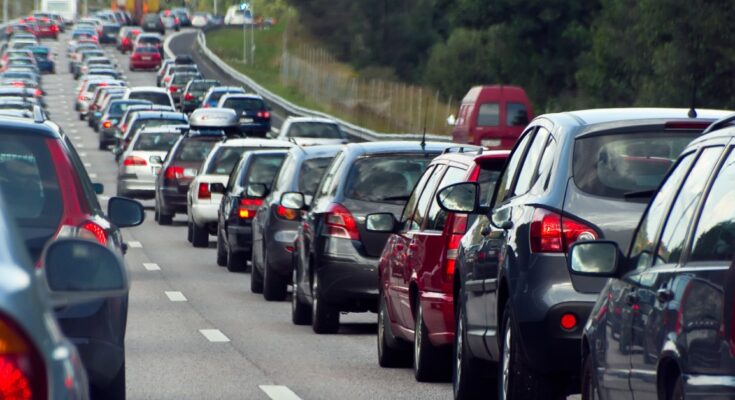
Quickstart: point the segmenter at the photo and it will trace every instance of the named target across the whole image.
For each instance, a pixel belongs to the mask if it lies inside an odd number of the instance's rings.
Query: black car
[[[373,213],[391,213],[398,218],[416,182],[432,159],[440,154],[451,143],[387,142],[347,144],[341,149],[328,169],[310,205],[306,206],[306,196],[300,192],[290,192],[282,194],[281,203],[287,209],[308,210],[297,233],[296,241],[294,297],[297,314],[307,314],[311,308],[312,329],[317,333],[335,333],[339,328],[339,312],[376,312],[378,303],[378,261],[390,233],[367,231],[365,223],[366,215]],[[252,281],[257,277],[254,271]]]
[[[220,99],[217,107],[234,109],[239,118],[239,127],[242,134],[250,136],[264,137],[271,131],[271,116],[270,109],[266,104],[261,96],[253,94],[225,94]]]
[[[204,131],[192,131],[183,134],[166,156],[165,160],[157,160],[163,165],[156,181],[155,194],[155,220],[160,225],[170,225],[176,213],[187,213],[187,193],[191,182],[215,143],[225,139],[225,132],[220,130]]]
[[[452,192],[441,201],[449,210],[462,211],[461,204],[471,204],[464,210],[481,211],[481,215],[468,230],[461,243],[455,273],[456,334],[455,339],[454,393],[456,398],[466,398],[484,390],[498,391],[498,398],[557,398],[577,388],[574,382],[579,376],[580,353],[583,324],[605,282],[602,278],[570,276],[566,264],[568,250],[573,242],[605,238],[627,246],[646,203],[682,150],[713,120],[724,113],[701,111],[699,118],[687,118],[687,110],[667,109],[608,109],[549,114],[536,118],[519,138],[496,188],[490,211],[479,207],[475,183],[463,183],[451,186],[438,194],[442,197]],[[495,380],[490,366],[499,363]]]
[[[200,106],[205,95],[212,87],[220,86],[220,82],[216,80],[206,79],[196,79],[189,82],[184,89],[180,98],[180,112],[189,113],[200,107]]]
[[[144,32],[156,32],[161,35],[165,35],[165,26],[161,18],[158,14],[154,13],[148,13],[143,16],[141,24]]]
[[[265,195],[271,190],[274,179],[278,173],[289,151],[285,150],[257,150],[244,152],[236,167],[232,170],[226,187],[221,184],[211,184],[212,192],[224,194],[218,211],[217,236],[217,265],[226,266],[229,271],[234,272],[246,270],[247,262],[251,257],[252,245],[252,223],[257,211],[263,204]],[[252,276],[251,281],[251,288],[257,283],[252,283],[256,276]]]
[[[735,214],[733,208],[735,193],[735,152],[733,145],[735,129],[730,126],[731,117],[712,126],[708,133],[691,143],[681,154],[643,216],[627,253],[624,257],[617,243],[608,241],[576,243],[570,250],[569,271],[573,277],[592,279],[611,278],[600,294],[583,333],[582,348],[583,379],[582,394],[585,399],[659,398],[668,399],[699,398],[735,398],[735,307],[732,299],[735,294]]]
[[[263,204],[258,210],[252,224],[252,275],[263,277],[263,294],[266,300],[282,300],[286,297],[287,286],[291,281],[294,269],[293,264],[294,242],[300,222],[298,213],[282,206],[280,202],[282,193],[297,191],[303,193],[308,204],[313,197],[324,173],[341,146],[311,146],[309,147],[296,147],[290,150],[268,196],[264,199]]]
[[[109,44],[116,43],[117,39],[121,26],[118,24],[105,23],[103,26],[102,33],[99,38],[100,44]]]

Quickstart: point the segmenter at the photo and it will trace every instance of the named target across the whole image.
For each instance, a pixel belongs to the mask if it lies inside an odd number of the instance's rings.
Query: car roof
[[[402,153],[441,152],[446,148],[454,144],[447,142],[427,142],[423,145],[417,141],[377,141],[375,142],[350,143],[343,146],[348,152],[358,154]]]
[[[164,93],[168,93],[168,91],[164,88],[155,87],[151,86],[136,86],[138,87],[134,87],[130,88],[131,93],[136,92],[147,92]]]
[[[213,87],[209,90],[213,91],[227,91],[236,90],[245,92],[245,89],[239,86],[215,86],[217,87]]]
[[[221,146],[230,147],[253,146],[261,147],[265,148],[274,147],[278,148],[291,147],[296,147],[293,143],[286,141],[270,139],[254,138],[233,138],[221,143]]]
[[[139,131],[139,133],[166,133],[175,132],[182,133],[180,129],[189,127],[187,125],[179,124],[175,124],[173,125],[169,125],[153,127],[146,127]]]
[[[0,120],[0,138],[4,134],[16,133],[20,130],[22,130],[24,134],[35,134],[56,139],[60,138],[59,132],[50,125],[36,122],[32,119],[26,118],[7,116],[3,116]]]
[[[263,100],[262,96],[258,95],[259,94],[245,93],[230,93],[223,95],[220,101],[223,99],[239,98],[243,98],[254,99]]]
[[[627,121],[633,122],[634,121],[660,119],[689,119],[688,114],[690,110],[683,108],[610,108],[606,109],[593,109],[572,111],[554,114],[546,114],[547,118],[557,115],[566,115],[572,117],[581,126],[614,123],[623,123]],[[732,113],[731,111],[706,109],[696,109],[697,119],[718,119],[726,116]]]
[[[286,121],[285,122],[295,123],[304,122],[314,122],[329,123],[336,124],[338,123],[334,120],[328,118],[318,117],[288,117]]]
[[[344,145],[314,145],[312,146],[295,146],[291,151],[295,153],[300,153],[306,158],[333,157]]]
[[[488,150],[482,147],[476,146],[463,146],[457,147],[452,147],[446,148],[442,154],[436,157],[434,161],[444,160],[457,162],[463,164],[469,164],[473,162],[488,160],[506,160],[509,156],[511,152],[510,150]]]
[[[181,117],[186,120],[186,115],[182,113],[175,111],[152,111],[142,110],[144,111],[137,112],[135,118],[142,119],[140,118],[147,119],[157,119],[155,118],[164,119],[171,119]]]

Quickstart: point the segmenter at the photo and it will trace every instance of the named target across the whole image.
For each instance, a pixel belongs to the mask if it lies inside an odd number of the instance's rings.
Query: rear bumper
[[[159,69],[160,67],[160,62],[158,61],[131,61],[129,65],[133,68],[148,69]]]
[[[268,133],[271,129],[271,123],[251,123],[249,124],[242,124],[239,126],[240,132],[247,133]]]
[[[266,242],[268,257],[268,262],[270,270],[290,280],[293,269],[293,252],[294,244],[297,234],[296,229],[284,229],[275,231],[267,234],[264,238]],[[292,228],[298,228],[297,225]]]
[[[153,197],[155,193],[155,181],[145,180],[134,178],[127,178],[121,177],[119,180],[119,184],[121,195],[125,195],[137,197]]]
[[[192,219],[197,225],[202,226],[211,223],[216,223],[218,220],[218,216],[219,204],[213,203],[192,203],[191,208],[191,215]]]
[[[38,61],[37,63],[38,67],[41,72],[54,72],[55,70],[55,63],[52,61]]]
[[[186,194],[179,193],[177,188],[170,189],[165,187],[160,190],[160,196],[159,200],[161,204],[162,208],[170,212],[181,213],[187,214],[187,205]]]
[[[323,238],[328,248],[338,247],[341,251],[336,254],[326,252],[318,258],[315,272],[319,278],[321,299],[337,307],[341,311],[362,312],[369,311],[376,312],[378,296],[378,266],[379,258],[370,258],[364,257],[358,253],[351,241],[343,239]],[[351,255],[344,251],[348,246],[352,248]],[[340,245],[336,243],[329,244],[334,241],[345,242]]]
[[[685,374],[683,377],[685,385],[684,387],[685,395],[684,397],[688,399],[703,399],[726,398],[735,398],[735,376],[727,375],[701,375]]]
[[[115,135],[116,131],[115,129],[107,128],[101,128],[99,131],[99,138],[101,142],[108,144],[112,144],[116,143],[116,140]]]
[[[231,249],[236,252],[241,252],[250,253],[252,249],[252,228],[251,221],[242,225],[237,225],[229,224],[227,227],[227,235],[228,243]]]
[[[434,292],[425,292],[420,294],[420,300],[424,319],[431,343],[436,346],[448,345],[453,343],[455,334],[454,306],[453,295],[449,294]]]

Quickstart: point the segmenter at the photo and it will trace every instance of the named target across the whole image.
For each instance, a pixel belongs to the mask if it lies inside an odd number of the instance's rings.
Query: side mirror
[[[158,155],[154,155],[149,158],[149,161],[153,164],[163,164],[163,159],[159,156]]]
[[[457,121],[455,116],[453,114],[449,116],[448,115],[447,121],[447,125],[450,126],[455,126]]]
[[[111,197],[108,203],[108,210],[107,214],[112,223],[120,228],[133,227],[137,226],[143,223],[145,219],[145,213],[143,205],[137,201],[122,197]]]
[[[224,194],[226,190],[225,185],[221,183],[210,183],[210,192],[213,193]]]
[[[299,192],[287,192],[282,194],[280,201],[280,204],[284,207],[288,209],[300,210],[304,209],[306,203],[305,198],[303,194]]]
[[[569,250],[568,265],[570,273],[574,275],[598,277],[617,277],[619,270],[620,251],[616,242],[610,241],[585,241],[574,243]]]
[[[480,188],[478,184],[474,182],[463,182],[451,185],[444,188],[437,193],[437,200],[440,207],[445,211],[461,213],[474,213],[479,207],[479,198]]]
[[[96,195],[97,194],[103,194],[104,192],[104,185],[100,183],[93,183],[93,189]]]
[[[248,197],[261,198],[265,197],[268,193],[268,189],[266,185],[261,183],[252,183],[247,186],[246,190],[246,194]]]
[[[395,231],[396,223],[395,218],[392,213],[376,213],[367,215],[366,220],[366,227],[367,231],[374,232],[391,233]]]
[[[62,239],[51,243],[47,248],[44,255],[44,268],[46,280],[54,306],[62,306],[106,298],[124,296],[128,290],[128,279],[124,265],[120,257],[109,249],[93,241],[82,239]]]

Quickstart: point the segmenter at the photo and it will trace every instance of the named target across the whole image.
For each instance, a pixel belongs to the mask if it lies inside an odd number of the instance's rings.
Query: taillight
[[[279,204],[277,208],[276,209],[276,213],[278,217],[288,220],[294,220],[296,219],[298,215],[297,210],[287,208],[282,205]]]
[[[342,238],[353,240],[360,240],[360,236],[356,222],[350,211],[344,205],[337,203],[332,203],[329,207],[326,216],[325,215],[326,227],[325,236],[328,236]]]
[[[55,25],[51,25],[51,30],[52,32],[56,32],[60,29]]]
[[[38,97],[42,96],[43,95],[43,91],[40,89],[36,89],[35,92],[35,96]]]
[[[201,199],[211,199],[211,194],[210,187],[209,183],[199,183],[198,190],[198,198]]]
[[[578,320],[575,314],[571,313],[566,313],[561,316],[560,321],[560,325],[563,330],[571,331],[577,327]]]
[[[582,240],[594,240],[600,238],[595,230],[583,223],[551,211],[546,209],[538,208],[534,213],[530,231],[531,250],[535,253],[566,253],[568,249],[574,242]]]
[[[178,89],[178,87],[173,85],[172,84],[169,88],[169,91],[172,93],[176,92]]]
[[[123,45],[128,45],[130,42],[131,41],[127,38],[124,38],[122,42]]]
[[[165,82],[169,82],[171,80],[171,76],[166,76],[164,79]]]
[[[456,265],[456,261],[459,251],[460,243],[463,236],[466,231],[467,225],[467,215],[461,214],[454,214],[452,226],[447,239],[446,252],[444,268],[445,277],[449,278],[453,277]]]
[[[186,101],[190,101],[194,99],[194,96],[190,93],[186,93],[184,97],[184,98]]]
[[[84,95],[79,95],[78,98],[79,101],[83,101],[87,100],[87,97]]]
[[[104,129],[105,128],[111,128],[112,124],[111,121],[104,121],[102,125]]]
[[[256,114],[258,118],[270,118],[270,112],[266,111],[260,111]]]
[[[78,237],[96,241],[103,245],[107,245],[107,234],[103,228],[95,223],[91,222],[87,222],[81,226],[78,235]]]
[[[144,159],[140,157],[134,156],[130,156],[126,157],[123,163],[124,166],[146,166],[148,162]]]
[[[167,167],[164,173],[164,178],[167,180],[175,180],[180,178],[183,177],[184,173],[184,168],[180,166],[170,166],[168,167]]]
[[[238,214],[239,218],[244,219],[252,219],[256,216],[257,210],[263,203],[263,199],[257,198],[244,198],[246,199],[241,199],[238,208]]]
[[[47,398],[47,384],[46,369],[38,351],[28,336],[19,325],[4,314],[0,314],[0,399],[37,400]]]

